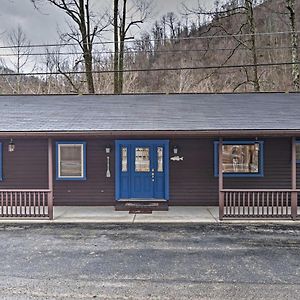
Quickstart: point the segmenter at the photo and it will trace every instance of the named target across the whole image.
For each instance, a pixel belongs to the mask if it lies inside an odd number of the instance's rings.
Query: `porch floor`
[[[115,206],[99,206],[95,207],[75,206],[56,206],[54,209],[54,220],[36,219],[14,219],[0,218],[0,223],[69,223],[149,223],[216,223],[220,222],[218,219],[219,207],[188,206],[183,206],[169,207],[169,211],[153,211],[152,214],[130,214],[126,211],[115,211]],[[227,219],[221,222],[240,223],[282,223],[286,222],[290,223],[295,221],[290,220],[264,219],[227,220]],[[300,208],[298,208],[298,215],[300,215]],[[295,222],[300,223],[300,218]]]

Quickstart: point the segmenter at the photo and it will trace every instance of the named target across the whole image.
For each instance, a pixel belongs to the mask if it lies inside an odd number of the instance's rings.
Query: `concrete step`
[[[168,211],[168,203],[166,202],[155,202],[143,201],[145,202],[139,201],[140,202],[134,201],[123,202],[125,201],[121,202],[117,202],[115,206],[115,210],[118,211],[128,211],[131,213],[152,213],[152,211]]]

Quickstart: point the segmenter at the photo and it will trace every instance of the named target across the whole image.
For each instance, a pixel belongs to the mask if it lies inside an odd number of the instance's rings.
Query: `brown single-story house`
[[[270,217],[295,219],[297,215],[297,163],[300,158],[300,93],[253,93],[249,94],[196,94],[96,95],[0,95],[0,217],[53,217],[53,206],[114,206],[118,209],[131,208],[135,205],[156,208],[179,205],[194,206],[220,206],[220,219],[237,217],[258,218]]]

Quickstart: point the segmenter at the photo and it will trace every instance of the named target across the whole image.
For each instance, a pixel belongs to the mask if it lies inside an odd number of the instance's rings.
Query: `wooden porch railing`
[[[291,218],[295,219],[297,214],[297,191],[289,189],[258,189],[254,190],[240,189],[224,189],[220,191],[220,219],[225,218]]]
[[[0,217],[5,218],[52,218],[53,214],[52,195],[51,191],[46,189],[36,190],[21,190],[17,189],[15,190],[10,189],[8,190],[0,190]]]

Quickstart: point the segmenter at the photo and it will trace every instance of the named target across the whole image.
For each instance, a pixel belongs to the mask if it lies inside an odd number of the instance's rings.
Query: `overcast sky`
[[[16,29],[19,24],[31,44],[40,44],[44,45],[59,42],[59,37],[58,30],[61,32],[67,31],[66,20],[70,21],[68,17],[58,8],[48,3],[47,0],[38,0],[40,4],[38,11],[34,6],[30,0],[0,0],[1,7],[0,10],[0,46],[8,46],[7,37],[11,31]],[[146,21],[141,30],[149,30],[152,26],[162,15],[172,11],[178,14],[182,7],[182,2],[191,7],[195,7],[198,2],[198,0],[153,0],[152,14],[151,18]],[[15,71],[16,63],[16,56],[1,56],[2,55],[12,54],[12,50],[8,49],[0,49],[0,59],[0,63]],[[112,14],[112,0],[91,0],[93,11],[101,15],[105,9],[109,9]],[[44,56],[31,56],[29,60],[21,71],[32,72],[33,68],[37,69],[44,65]],[[112,41],[113,37],[112,30],[105,35],[106,40]],[[206,7],[214,0],[199,0]],[[41,52],[43,48],[34,48],[34,52]],[[129,34],[135,35],[134,31]]]
[[[1,44],[5,44],[5,34],[20,25],[32,43],[47,43],[54,42],[58,40],[57,28],[63,28],[65,23],[66,17],[60,10],[46,3],[48,1],[42,1],[44,5],[40,5],[40,10],[38,11],[34,8],[30,0],[0,0],[1,5],[0,14],[0,32],[5,33],[0,36]],[[153,0],[153,14],[152,19],[148,21],[148,24],[152,23],[163,14],[172,11],[177,12],[183,0]],[[112,0],[94,0],[94,9],[100,11],[105,7],[109,8],[112,4]],[[185,3],[191,6],[196,4],[197,0],[186,0]],[[207,4],[213,0],[201,0],[202,2]]]

